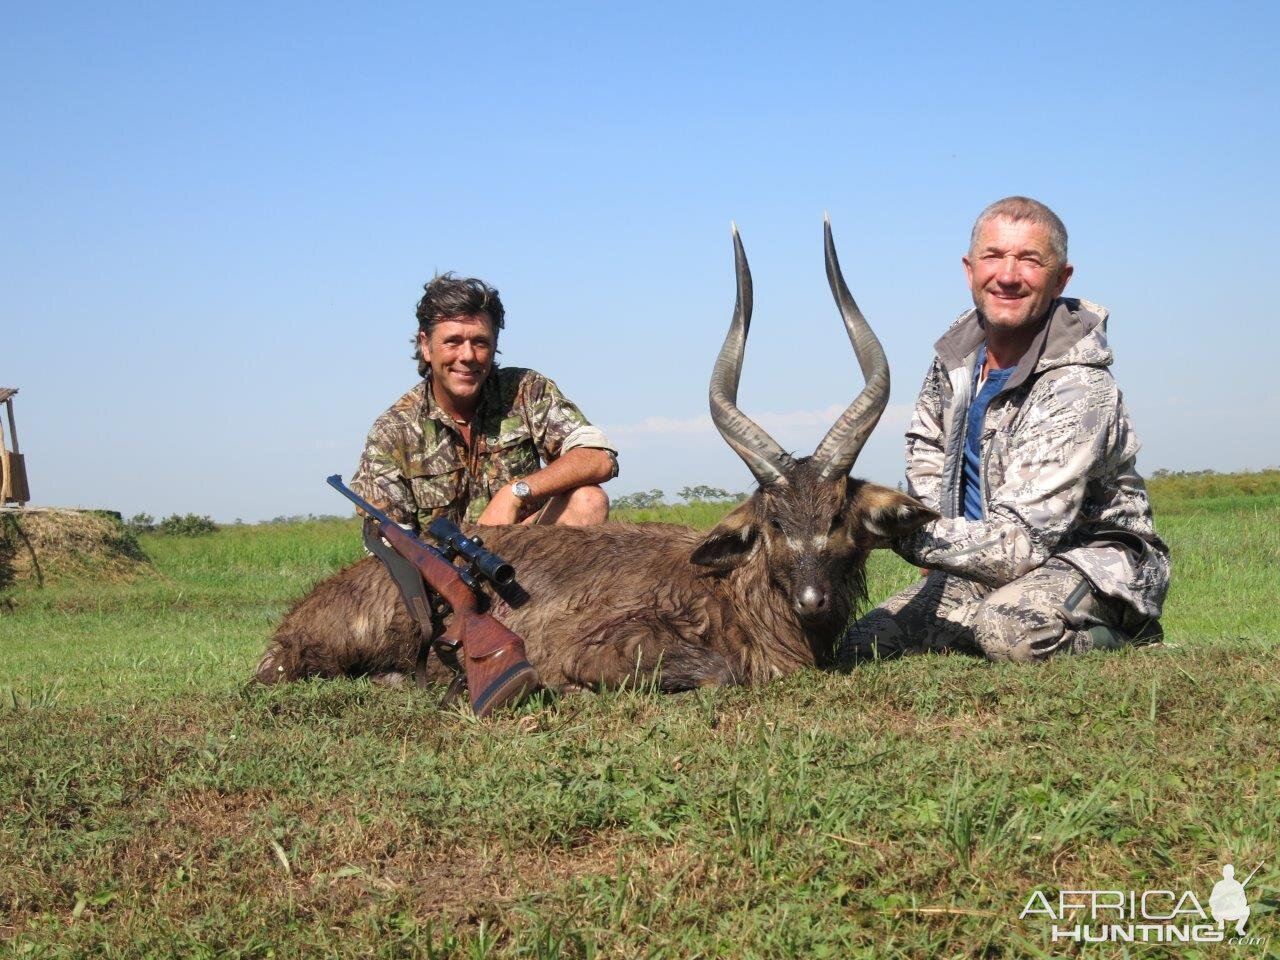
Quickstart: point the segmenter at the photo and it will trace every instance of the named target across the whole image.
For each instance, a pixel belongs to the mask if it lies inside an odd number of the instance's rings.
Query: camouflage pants
[[[840,664],[847,667],[864,660],[943,650],[956,650],[983,655],[990,659],[1023,662],[1042,660],[1057,654],[1116,648],[1130,641],[1120,627],[1124,611],[1121,603],[1095,593],[1087,579],[1065,561],[1054,559],[997,590],[937,571],[892,597],[860,618],[844,636],[839,654]]]

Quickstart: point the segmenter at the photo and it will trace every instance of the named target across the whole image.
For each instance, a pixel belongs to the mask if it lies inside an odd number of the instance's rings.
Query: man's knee
[[[1037,662],[1058,655],[1117,649],[1128,642],[1127,635],[1103,618],[1101,605],[1092,594],[1088,582],[1081,577],[1065,596],[1053,589],[1055,584],[1042,577],[1024,584],[1017,581],[995,592],[979,606],[973,624],[974,636],[986,657],[994,661]]]
[[[589,525],[602,523],[607,520],[609,511],[609,498],[603,489],[595,484],[576,488],[565,495],[565,506],[554,522],[563,525]]]
[[[1070,643],[1069,631],[1066,623],[1051,609],[1035,607],[1017,607],[1000,603],[983,603],[979,609],[973,623],[975,638],[984,655],[992,661],[1031,662],[1045,659],[1064,650]]]

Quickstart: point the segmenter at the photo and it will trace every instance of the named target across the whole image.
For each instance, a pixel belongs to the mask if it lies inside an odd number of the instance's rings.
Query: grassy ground
[[[1165,647],[1089,656],[1028,669],[944,656],[862,666],[852,676],[802,674],[763,688],[720,690],[668,699],[645,691],[536,701],[481,726],[462,714],[438,714],[426,694],[337,681],[248,690],[243,682],[287,602],[360,551],[353,522],[227,528],[207,539],[141,538],[155,571],[130,583],[90,586],[70,580],[9,593],[0,623],[0,956],[913,956],[1060,956],[1040,918],[1017,919],[1032,889],[1192,889],[1206,906],[1221,863],[1265,864],[1248,887],[1255,945],[1169,948],[1177,956],[1275,956],[1280,810],[1280,619],[1273,608],[1280,581],[1280,473],[1200,483],[1177,477],[1153,485],[1160,527],[1176,554]],[[892,556],[874,558],[872,600],[911,581],[914,572]]]

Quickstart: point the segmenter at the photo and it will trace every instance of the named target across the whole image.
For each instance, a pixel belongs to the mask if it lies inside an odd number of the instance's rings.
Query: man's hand
[[[511,525],[516,523],[522,501],[514,495],[510,484],[506,484],[495,493],[486,507],[475,522],[480,525]]]

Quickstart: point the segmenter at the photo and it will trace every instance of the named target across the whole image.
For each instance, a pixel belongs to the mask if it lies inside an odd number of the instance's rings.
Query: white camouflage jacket
[[[907,477],[910,493],[943,517],[893,545],[911,563],[953,573],[997,588],[1057,556],[1079,569],[1100,593],[1121,600],[1128,608],[1125,626],[1134,631],[1159,614],[1169,585],[1170,563],[1167,547],[1155,531],[1145,486],[1134,465],[1139,446],[1119,391],[1108,368],[1114,357],[1106,342],[1107,310],[1088,301],[1061,297],[1055,304],[1051,318],[986,411],[981,442],[981,495],[986,514],[982,520],[965,520],[960,498],[967,414],[972,395],[972,372],[984,334],[976,310],[965,311],[935,346],[936,356],[922,388],[907,435]]]

